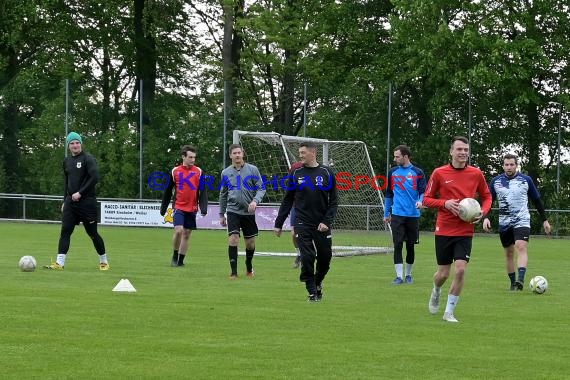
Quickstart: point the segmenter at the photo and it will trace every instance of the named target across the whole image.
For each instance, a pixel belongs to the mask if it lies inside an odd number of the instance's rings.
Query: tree
[[[0,151],[1,160],[0,171],[3,171],[3,190],[7,192],[18,192],[26,188],[22,180],[23,174],[21,163],[21,151],[27,152],[21,139],[21,131],[26,128],[30,120],[37,112],[36,105],[37,97],[28,95],[30,88],[35,89],[39,88],[35,74],[42,69],[35,65],[40,56],[46,57],[45,51],[49,34],[49,24],[54,13],[46,12],[42,7],[44,1],[39,0],[21,3],[16,1],[5,1],[0,8],[0,131],[1,146]],[[13,216],[17,214],[16,203],[8,202],[5,207],[7,216]],[[50,90],[49,83],[46,90]]]

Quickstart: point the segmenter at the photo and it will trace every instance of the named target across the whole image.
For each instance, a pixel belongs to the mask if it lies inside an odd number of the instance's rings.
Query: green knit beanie
[[[66,141],[66,145],[69,145],[69,143],[75,140],[79,141],[80,144],[82,144],[82,139],[80,135],[78,133],[74,132],[70,132],[67,136]]]

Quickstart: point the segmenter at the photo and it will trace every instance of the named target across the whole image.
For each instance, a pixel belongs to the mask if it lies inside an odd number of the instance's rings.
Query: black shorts
[[[418,243],[419,237],[419,217],[407,217],[395,215],[392,215],[390,223],[392,231],[392,236],[394,244],[405,242]]]
[[[463,260],[469,263],[472,246],[472,236],[441,236],[435,235],[435,241],[436,259],[438,265],[450,265],[456,260]]]
[[[522,240],[528,242],[530,235],[530,227],[518,227],[514,228],[512,227],[499,233],[501,243],[504,248],[514,245],[517,240]]]
[[[69,225],[71,224],[76,225],[81,222],[90,224],[98,222],[98,204],[96,198],[86,198],[79,201],[72,201],[70,196],[65,198],[62,216],[62,224]]]
[[[196,212],[188,212],[175,209],[173,215],[173,223],[175,227],[181,225],[182,225],[184,229],[193,230],[197,229],[196,220]]]
[[[243,233],[244,238],[250,238],[254,237],[258,235],[258,227],[255,219],[255,215],[244,215],[228,212],[227,213],[227,225],[228,235],[240,234],[240,228]]]

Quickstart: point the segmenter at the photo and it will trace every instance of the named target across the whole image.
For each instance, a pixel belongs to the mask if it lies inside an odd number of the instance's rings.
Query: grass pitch
[[[256,278],[245,278],[244,257],[240,257],[240,279],[228,280],[227,239],[223,231],[194,231],[186,268],[170,268],[172,229],[100,228],[108,249],[111,271],[99,272],[96,253],[81,226],[76,229],[64,272],[39,269],[29,274],[18,271],[18,257],[31,253],[42,266],[55,257],[60,225],[45,225],[0,223],[0,365],[3,379],[187,378],[200,379],[246,378],[251,379],[564,379],[570,372],[568,317],[570,294],[568,284],[568,241],[534,238],[530,242],[527,281],[534,275],[544,275],[551,285],[545,295],[509,291],[502,250],[497,236],[476,236],[465,288],[456,311],[459,325],[441,321],[442,312],[432,317],[426,310],[435,266],[432,234],[425,234],[417,248],[413,285],[391,286],[394,275],[391,255],[334,258],[324,286],[324,301],[315,305],[307,303],[303,284],[298,281],[298,270],[291,268],[293,258],[255,257]],[[285,252],[292,250],[289,236],[277,238],[264,231],[258,239],[258,250]],[[138,293],[117,293],[110,291],[122,277],[130,280]],[[343,244],[343,233],[335,235],[335,244]],[[363,234],[362,241],[373,239],[373,234]]]

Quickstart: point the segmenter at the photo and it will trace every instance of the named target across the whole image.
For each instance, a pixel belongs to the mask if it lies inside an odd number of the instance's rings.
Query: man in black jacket
[[[93,156],[83,151],[81,136],[75,132],[70,132],[66,139],[66,144],[72,155],[65,158],[63,164],[65,192],[62,208],[62,223],[56,262],[44,267],[53,270],[63,270],[70,245],[70,238],[76,225],[82,222],[85,230],[91,239],[99,257],[99,269],[105,271],[109,269],[108,259],[106,254],[104,241],[97,231],[97,203],[95,187],[99,179],[99,173],[96,161]]]
[[[299,156],[303,166],[293,171],[275,222],[274,231],[277,236],[281,235],[283,224],[292,207],[295,208],[295,229],[301,256],[301,269],[300,280],[305,283],[309,295],[308,302],[319,302],[322,298],[322,283],[329,270],[332,257],[332,237],[331,230],[338,206],[338,198],[335,175],[330,167],[319,164],[316,159],[317,147],[313,142],[302,142],[299,148]]]

